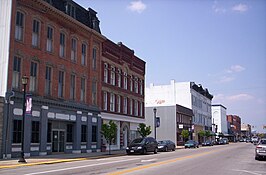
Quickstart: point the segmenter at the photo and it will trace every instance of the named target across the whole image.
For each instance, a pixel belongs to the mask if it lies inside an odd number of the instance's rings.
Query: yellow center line
[[[110,175],[120,175],[136,171],[145,169],[153,167],[162,165],[176,162],[177,161],[183,160],[187,159],[201,156],[212,153],[220,151],[221,149],[217,150],[215,150],[202,153],[186,156],[177,158],[164,161],[150,164],[141,166],[128,169],[124,170],[111,173],[107,174]]]

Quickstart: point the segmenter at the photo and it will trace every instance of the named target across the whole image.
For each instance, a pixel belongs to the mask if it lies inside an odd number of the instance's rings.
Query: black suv
[[[158,144],[156,140],[152,137],[147,137],[143,138],[138,138],[133,140],[126,149],[127,154],[131,154],[136,153],[146,154],[148,152],[154,152],[154,154],[157,154],[158,148]]]

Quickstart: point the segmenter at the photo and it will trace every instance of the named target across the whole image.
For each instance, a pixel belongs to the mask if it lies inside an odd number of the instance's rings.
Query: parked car
[[[223,138],[223,140],[225,144],[229,144],[229,142],[228,138]]]
[[[213,146],[213,145],[212,141],[208,140],[204,142],[203,141],[202,146]]]
[[[219,139],[218,141],[218,145],[224,145],[225,143],[223,139]]]
[[[175,143],[169,140],[161,140],[163,141],[158,141],[158,151],[163,151],[167,152],[169,150],[175,151],[176,146]]]
[[[190,140],[186,142],[184,146],[186,147],[184,148],[199,148],[199,146],[198,142],[193,140]]]
[[[254,144],[257,144],[259,140],[260,139],[256,136],[254,136],[251,138],[251,142]]]
[[[266,158],[266,138],[262,138],[258,143],[255,149],[255,159],[258,160],[262,158]]]
[[[246,140],[246,144],[247,143],[251,142],[251,139],[247,138]]]
[[[146,137],[144,138],[139,138],[135,139],[130,143],[126,149],[127,154],[131,154],[135,153],[146,154],[148,152],[154,152],[154,154],[157,154],[158,148],[158,144],[156,140],[152,137]]]

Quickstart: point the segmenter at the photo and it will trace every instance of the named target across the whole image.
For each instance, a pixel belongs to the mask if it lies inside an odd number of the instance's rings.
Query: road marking
[[[150,159],[146,160],[141,160],[141,162],[150,162],[158,160],[159,159]]]
[[[255,175],[263,175],[255,172],[244,170],[239,170],[233,169],[233,171],[236,171],[248,173]]]
[[[129,161],[141,159],[139,158],[132,158],[134,159],[121,160],[110,162],[99,163],[95,164],[85,165],[81,166],[73,167],[58,169],[51,170],[47,171],[39,172],[24,174],[25,175],[31,175],[44,174],[57,172],[62,171],[77,169],[82,168],[96,166],[110,164],[116,163]]]
[[[158,166],[166,164],[173,163],[177,161],[183,160],[191,158],[193,158],[201,156],[212,153],[217,152],[223,149],[218,149],[220,150],[215,150],[202,153],[186,156],[177,158],[164,161],[160,162],[158,162],[146,165],[141,166],[128,169],[120,171],[119,171],[112,173],[107,174],[109,175],[120,175],[136,171],[145,169]]]

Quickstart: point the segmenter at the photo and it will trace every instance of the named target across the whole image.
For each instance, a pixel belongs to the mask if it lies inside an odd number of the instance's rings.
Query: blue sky
[[[201,1],[197,0],[75,0],[77,3],[86,8],[90,7],[97,11],[102,34],[116,43],[121,41],[130,48],[134,50],[137,56],[146,61],[146,87],[151,83],[157,85],[170,84],[171,78],[179,82],[188,81],[192,81],[198,84],[202,84],[204,88],[208,88],[209,92],[214,95],[212,104],[221,104],[227,107],[227,114],[232,114],[239,115],[244,123],[248,123],[254,126],[257,131],[266,131],[262,129],[262,124],[266,125],[266,1],[262,0],[225,0],[219,1],[205,0]]]

